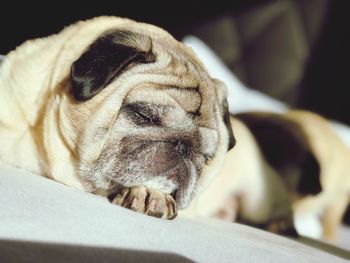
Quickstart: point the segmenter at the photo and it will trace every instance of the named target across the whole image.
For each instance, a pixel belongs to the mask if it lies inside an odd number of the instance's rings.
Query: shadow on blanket
[[[324,251],[342,258],[345,259],[350,260],[350,252],[346,250],[339,247],[335,246],[331,244],[326,243],[322,241],[302,236],[298,238],[290,238],[293,240],[300,242],[304,244]]]
[[[169,253],[165,253],[133,250],[123,249],[119,249],[100,247],[82,246],[62,244],[54,244],[34,242],[9,240],[0,240],[0,258],[2,263],[13,262],[63,262],[67,263],[74,262],[83,262],[87,263],[92,262],[143,262],[145,263],[150,262],[194,262],[184,257]]]

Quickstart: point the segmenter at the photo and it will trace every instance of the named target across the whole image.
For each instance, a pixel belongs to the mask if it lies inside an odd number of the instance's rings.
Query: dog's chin
[[[115,176],[109,179],[114,182],[111,185],[110,191],[122,187],[130,187],[142,185],[146,187],[160,191],[172,195],[177,204],[179,209],[184,209],[188,207],[195,194],[197,180],[199,173],[194,163],[186,158],[179,158],[176,164],[170,168],[163,171],[157,169],[157,173],[148,173],[151,170],[147,169],[148,172],[142,171],[138,174],[134,173],[127,176]]]
[[[117,168],[109,179],[121,186],[130,187],[141,185],[153,189],[158,190],[164,193],[172,195],[177,203],[179,209],[184,209],[189,205],[195,193],[197,179],[201,171],[201,165],[205,163],[201,161],[200,154],[181,153],[176,143],[172,142],[146,141],[136,141],[130,140],[124,140],[124,146],[118,155]]]
[[[195,194],[196,184],[198,177],[199,172],[196,167],[192,161],[186,158],[179,158],[176,165],[172,168],[167,171],[165,171],[160,175],[154,175],[152,179],[145,183],[145,187],[146,186],[157,189],[165,193],[171,194],[178,205],[179,209],[184,209],[188,207]]]

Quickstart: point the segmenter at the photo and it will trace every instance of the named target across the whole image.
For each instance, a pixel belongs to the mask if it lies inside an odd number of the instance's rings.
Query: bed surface
[[[108,261],[117,258],[126,262],[141,259],[150,262],[166,260],[172,262],[184,261],[213,262],[344,262],[341,258],[288,239],[242,225],[225,223],[211,219],[188,220],[180,218],[170,221],[145,216],[111,204],[105,198],[76,190],[53,181],[24,171],[4,166],[0,166],[0,188],[1,198],[0,221],[0,255],[3,263],[12,260],[44,258],[62,260],[66,262],[72,262],[76,259],[92,260],[98,258]]]

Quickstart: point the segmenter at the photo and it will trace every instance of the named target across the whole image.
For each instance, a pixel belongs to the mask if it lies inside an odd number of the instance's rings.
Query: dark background
[[[33,2],[28,3],[14,2],[2,3],[0,18],[1,31],[0,54],[5,54],[27,39],[45,36],[58,32],[64,27],[78,20],[85,19],[100,15],[113,15],[132,18],[138,21],[151,23],[164,28],[180,39],[187,34],[196,34],[196,28],[207,21],[225,15],[235,14],[258,5],[274,1],[240,0],[234,0],[230,1],[218,0],[208,2],[188,0],[170,1],[116,1],[95,1],[93,5],[90,1],[80,2],[72,1],[66,3],[62,1],[48,2],[41,4]],[[348,1],[340,0],[332,0],[330,5],[327,16],[318,40],[311,53],[311,58],[308,62],[302,81],[302,88],[298,99],[293,102],[292,106],[310,109],[342,122],[350,124],[349,82],[349,61],[350,31],[349,10],[346,5]]]
[[[116,0],[114,1],[84,1],[71,1],[69,4],[61,1],[39,4],[34,2],[15,5],[8,2],[11,6],[3,6],[0,16],[2,35],[7,37],[2,37],[0,45],[0,53],[6,53],[27,39],[49,35],[58,32],[64,27],[79,20],[86,19],[102,15],[111,15],[130,18],[140,22],[147,22],[162,27],[167,30],[178,38],[191,31],[191,26],[225,13],[238,11],[242,8],[248,7],[258,2],[264,2],[253,0],[235,0],[229,1],[223,0],[209,1],[209,2],[197,0],[159,1],[138,1],[130,0],[120,1]]]

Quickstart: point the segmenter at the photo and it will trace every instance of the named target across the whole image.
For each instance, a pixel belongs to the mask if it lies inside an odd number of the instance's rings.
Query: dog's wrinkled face
[[[72,65],[71,87],[72,101],[70,107],[76,116],[72,119],[76,122],[80,115],[75,112],[89,111],[89,118],[84,120],[84,125],[79,124],[78,148],[79,158],[77,165],[79,175],[91,189],[111,192],[119,186],[127,187],[141,185],[173,195],[180,209],[186,208],[192,199],[205,166],[212,165],[220,151],[227,151],[229,136],[231,141],[230,148],[234,140],[231,129],[226,129],[224,115],[227,115],[225,89],[221,83],[210,78],[190,53],[185,52],[177,42],[158,41],[138,33],[122,30],[108,31],[93,43]]]
[[[106,146],[92,168],[88,173],[103,179],[106,188],[110,187],[110,183],[116,183],[126,186],[143,185],[151,188],[160,190],[165,193],[175,193],[175,199],[180,203],[190,200],[195,188],[199,176],[206,161],[210,161],[216,153],[218,141],[218,132],[213,129],[198,126],[195,113],[199,106],[200,98],[196,91],[178,91],[173,88],[157,91],[151,88],[142,88],[131,93],[124,102],[123,106],[106,142]],[[186,98],[194,100],[186,102]],[[178,100],[181,96],[183,100]]]

